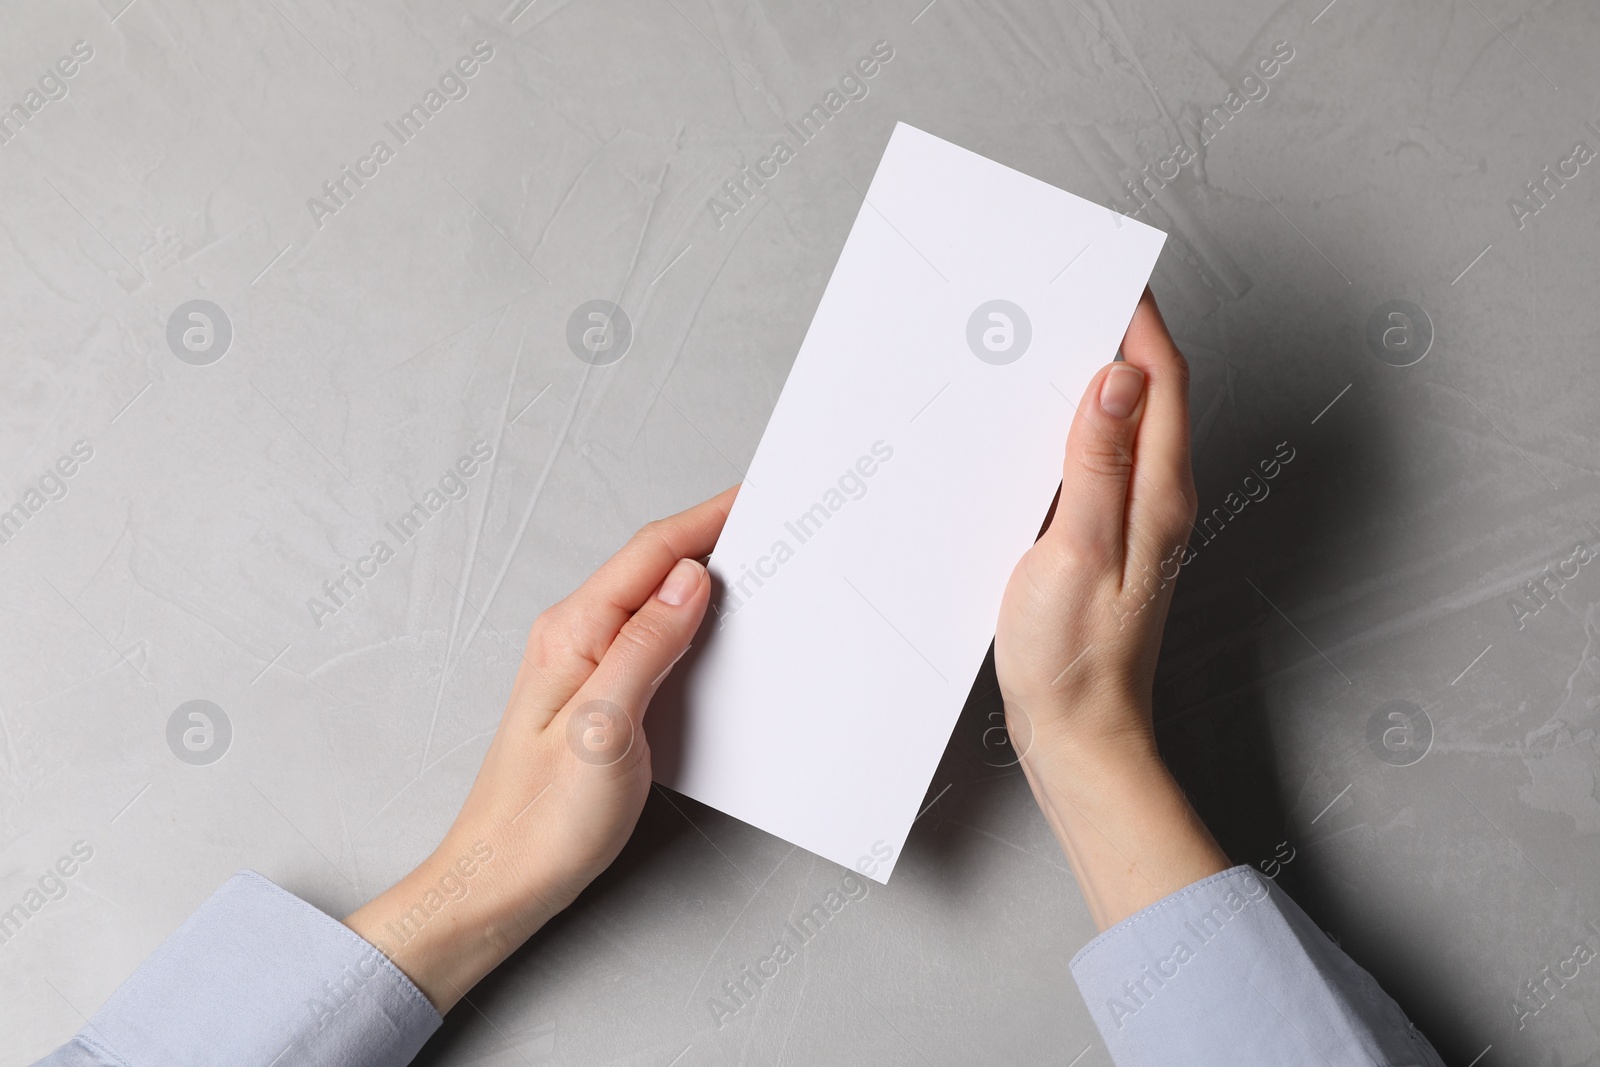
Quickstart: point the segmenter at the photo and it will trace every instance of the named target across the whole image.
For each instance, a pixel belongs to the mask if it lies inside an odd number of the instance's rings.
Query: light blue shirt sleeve
[[[1286,894],[1248,867],[1236,867],[1183,889],[1103,932],[1075,955],[1070,967],[1115,1063],[1122,1067],[1226,1065],[1444,1067],[1432,1047],[1367,973],[1340,951]],[[212,1067],[219,1063],[281,1067],[330,1063],[346,1067],[400,1067],[411,1060],[442,1021],[424,995],[378,951],[351,930],[260,876],[247,870],[230,879],[133,973],[71,1042],[42,1060],[36,1067]]]
[[[1271,1065],[1275,1067],[1444,1067],[1432,1047],[1370,975],[1341,951],[1281,889],[1249,867],[1239,866],[1191,885],[1102,932],[1074,957],[1070,968],[1114,1062],[1121,1067]]]
[[[408,978],[371,945],[348,928],[254,872],[244,870],[227,881],[120,986],[74,1039],[35,1067],[295,1067],[312,1064],[345,1067],[399,1067],[409,1062],[441,1023],[439,1013]]]

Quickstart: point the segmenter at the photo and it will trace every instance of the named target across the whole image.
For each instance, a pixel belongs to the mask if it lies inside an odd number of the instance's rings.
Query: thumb
[[[636,746],[637,734],[647,703],[666,674],[687,649],[701,623],[709,602],[710,584],[706,570],[696,559],[679,559],[650,599],[621,627],[596,668],[567,705],[567,714],[579,719],[565,724],[584,750],[578,754],[586,761],[603,764],[620,759]]]
[[[1104,368],[1090,383],[1069,432],[1059,501],[1052,524],[1042,540],[1071,550],[1075,557],[1121,565],[1129,485],[1133,473],[1135,437],[1144,411],[1145,374],[1137,368],[1119,361]]]

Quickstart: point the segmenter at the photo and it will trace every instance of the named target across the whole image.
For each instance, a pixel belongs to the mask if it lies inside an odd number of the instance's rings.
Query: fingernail
[[[663,583],[657,595],[660,600],[672,606],[682,606],[698,587],[702,566],[694,560],[685,558],[678,561]]]
[[[1145,375],[1138,369],[1121,362],[1113,365],[1103,382],[1099,401],[1104,412],[1114,418],[1127,418],[1136,408],[1144,387]]]

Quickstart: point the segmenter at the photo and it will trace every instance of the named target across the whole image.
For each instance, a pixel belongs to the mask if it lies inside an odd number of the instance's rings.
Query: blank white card
[[[1075,407],[1095,370],[1113,359],[1166,237],[1159,231],[901,123],[892,134],[710,562],[714,611],[654,703],[646,721],[658,782],[882,883],[888,881],[986,652],[1008,576],[1036,535],[1059,481],[1065,441]]]

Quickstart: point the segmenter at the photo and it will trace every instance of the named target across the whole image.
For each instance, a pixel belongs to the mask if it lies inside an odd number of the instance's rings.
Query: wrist
[[[1070,863],[1098,927],[1104,929],[1192,883],[1226,869],[1230,865],[1161,758],[1145,719],[1126,714],[1116,717],[1127,726],[1111,729],[1058,729],[1052,722],[1041,723],[1021,762],[1037,800]]]
[[[1066,809],[1097,826],[1114,819],[1117,813],[1165,811],[1181,806],[1187,809],[1187,800],[1156,748],[1153,737],[1130,731],[1090,736],[1084,733],[1036,739],[1023,761],[1037,793],[1043,793],[1059,809]]]
[[[453,833],[411,873],[348,917],[344,923],[384,954],[422,991],[441,1014],[446,1013],[473,985],[514,951],[554,914],[538,903],[537,896],[523,890],[511,857],[482,838],[456,840]]]
[[[1025,704],[1006,700],[1007,729],[1018,755],[1027,755],[1036,766],[1064,779],[1064,785],[1116,768],[1133,774],[1166,770],[1156,745],[1149,702],[1130,697],[1113,697]]]

